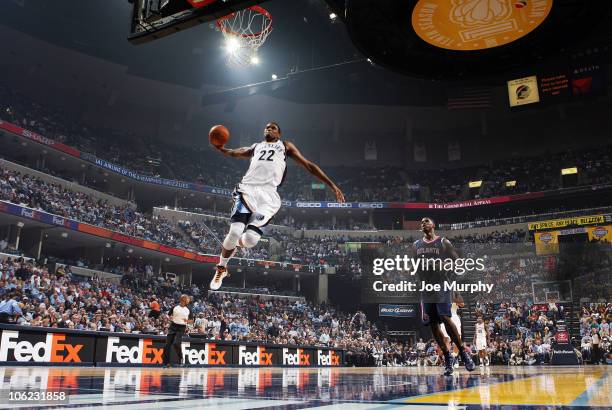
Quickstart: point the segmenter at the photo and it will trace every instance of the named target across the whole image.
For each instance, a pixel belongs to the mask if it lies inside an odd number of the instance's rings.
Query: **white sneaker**
[[[211,290],[217,290],[222,286],[222,282],[225,277],[229,276],[229,274],[227,268],[219,265],[217,265],[216,268],[215,273],[211,281],[209,286]]]

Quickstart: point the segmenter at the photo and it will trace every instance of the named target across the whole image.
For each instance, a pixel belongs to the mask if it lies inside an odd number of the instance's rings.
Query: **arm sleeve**
[[[193,313],[192,309],[189,309],[189,312],[188,319],[192,320],[195,319],[194,313]]]

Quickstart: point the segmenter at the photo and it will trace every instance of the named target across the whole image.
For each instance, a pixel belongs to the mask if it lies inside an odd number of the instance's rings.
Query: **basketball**
[[[215,125],[210,129],[209,134],[209,140],[212,145],[216,147],[224,146],[228,141],[230,137],[229,129],[223,125]]]

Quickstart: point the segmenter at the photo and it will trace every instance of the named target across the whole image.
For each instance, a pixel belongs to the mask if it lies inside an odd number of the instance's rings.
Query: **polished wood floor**
[[[443,377],[441,368],[343,368],[327,369],[251,368],[247,369],[187,368],[158,369],[154,368],[0,367],[0,408],[38,408],[175,409],[183,408],[260,409],[405,409],[420,408],[432,410],[444,408],[460,409],[469,408],[548,408],[552,406],[589,408],[612,408],[612,368],[605,366],[559,367],[545,366],[521,367],[493,367],[477,368],[472,374],[458,368],[453,376]],[[61,403],[31,401],[27,399],[8,401],[8,392],[41,391],[66,393],[68,400]]]

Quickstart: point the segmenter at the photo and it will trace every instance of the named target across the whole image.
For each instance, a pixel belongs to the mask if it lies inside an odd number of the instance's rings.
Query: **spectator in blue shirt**
[[[16,299],[17,297],[17,293],[13,292],[8,295],[8,298],[4,299],[0,304],[0,323],[14,323],[17,318],[22,315],[22,310],[19,303]]]

